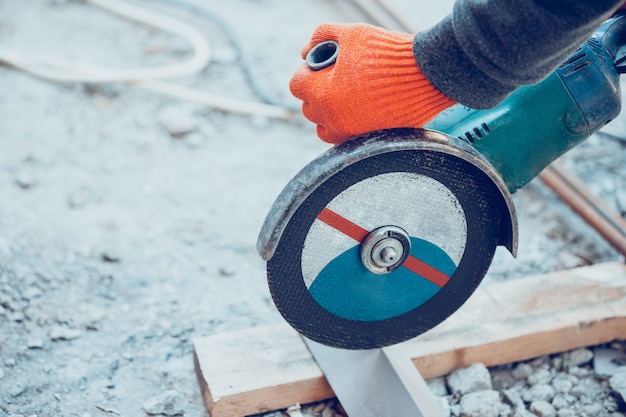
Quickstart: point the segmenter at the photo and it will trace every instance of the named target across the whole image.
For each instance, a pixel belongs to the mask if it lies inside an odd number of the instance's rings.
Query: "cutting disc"
[[[303,335],[326,345],[351,349],[369,349],[393,344],[416,336],[438,324],[462,305],[475,289],[487,271],[501,236],[502,191],[477,159],[449,143],[426,141],[420,146],[388,146],[387,150],[361,153],[337,169],[321,174],[314,187],[299,204],[285,224],[274,252],[267,264],[269,287],[276,306],[287,321]],[[348,148],[359,145],[352,142]]]

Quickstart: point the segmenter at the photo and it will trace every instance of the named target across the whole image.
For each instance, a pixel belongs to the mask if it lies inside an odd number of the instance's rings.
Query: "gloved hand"
[[[314,32],[309,42],[302,50],[303,59],[314,46],[323,41],[333,40],[339,43],[339,54],[335,64],[318,71],[310,70],[305,63],[295,73],[290,82],[290,88],[293,95],[303,101],[302,110],[305,117],[317,124],[317,134],[324,141],[337,144],[355,136],[375,130],[398,127],[421,127],[439,113],[455,103],[440,92],[426,79],[417,65],[412,52],[413,35],[394,32],[364,24],[322,24]]]

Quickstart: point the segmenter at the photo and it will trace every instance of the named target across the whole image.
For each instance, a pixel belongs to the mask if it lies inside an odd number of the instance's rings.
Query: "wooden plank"
[[[421,336],[402,344],[425,379],[435,377],[476,362],[482,362],[489,366],[513,362],[539,356],[626,338],[626,266],[619,261],[520,279],[480,287],[464,306],[445,322]],[[212,417],[238,417],[286,408],[296,403],[310,403],[334,397],[333,392],[297,333],[286,324],[279,324],[200,338],[194,341],[196,371],[207,407]]]
[[[211,417],[243,416],[286,408],[297,403],[305,403],[323,400],[334,396],[332,390],[297,332],[286,324],[281,324],[274,326],[261,326],[244,331],[220,334],[194,340],[194,347],[196,370],[203,396]]]

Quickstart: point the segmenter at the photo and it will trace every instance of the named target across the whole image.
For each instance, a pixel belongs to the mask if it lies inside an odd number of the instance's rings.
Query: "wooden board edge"
[[[626,339],[626,317],[606,317],[594,323],[573,323],[569,326],[553,329],[549,331],[535,333],[512,338],[507,338],[489,343],[457,348],[447,351],[411,358],[414,364],[425,379],[433,378],[449,374],[455,370],[466,367],[478,362],[482,363],[489,367],[524,361],[542,356],[560,353],[579,348],[599,345],[613,341]],[[545,343],[536,343],[540,339]]]
[[[204,376],[196,348],[195,342],[193,355],[196,374],[201,391],[202,398],[211,417],[219,417],[234,416],[241,417],[280,410],[285,409],[292,405],[313,403],[333,398],[335,394],[320,370],[320,376],[298,381],[246,392],[245,395],[238,394],[233,396],[228,395],[216,398],[212,394],[209,385]],[[280,399],[276,399],[275,392],[280,392]]]

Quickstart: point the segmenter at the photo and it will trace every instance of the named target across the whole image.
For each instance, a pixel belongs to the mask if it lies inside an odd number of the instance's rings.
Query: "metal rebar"
[[[557,194],[567,205],[593,228],[614,248],[621,254],[626,256],[626,221],[603,200],[592,192],[575,174],[567,169],[561,164],[555,163],[543,171],[539,176],[543,182]]]

